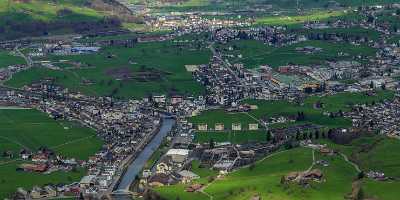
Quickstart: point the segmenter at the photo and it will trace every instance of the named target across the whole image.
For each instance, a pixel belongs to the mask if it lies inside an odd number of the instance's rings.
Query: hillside
[[[134,20],[133,18],[127,17],[130,13],[122,7],[112,1],[94,0],[4,0],[0,2],[0,39],[12,39],[20,37],[33,36],[40,36],[60,33],[64,34],[73,33],[79,33],[100,30],[116,29],[121,27],[121,19]],[[113,14],[118,12],[118,16]]]

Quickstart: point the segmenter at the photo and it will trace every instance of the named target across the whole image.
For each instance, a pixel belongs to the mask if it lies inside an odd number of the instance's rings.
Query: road
[[[223,63],[225,67],[235,78],[238,83],[243,86],[246,85],[244,81],[232,70],[231,66],[232,66],[229,62],[229,61],[223,59],[220,53],[217,52],[214,47],[212,42],[212,44],[209,45],[209,49],[210,49],[213,55],[214,56]]]

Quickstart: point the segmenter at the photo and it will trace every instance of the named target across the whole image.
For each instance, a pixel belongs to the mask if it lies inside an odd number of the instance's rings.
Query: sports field
[[[27,149],[35,152],[41,147],[46,147],[65,157],[80,159],[86,159],[90,156],[95,154],[100,148],[102,143],[96,136],[94,131],[90,129],[81,127],[79,125],[63,121],[56,121],[50,118],[45,114],[35,110],[21,109],[16,110],[10,109],[0,109],[0,152],[12,151],[15,157],[11,159],[0,157],[0,199],[4,198],[16,190],[17,187],[23,187],[29,189],[35,185],[41,185],[51,183],[68,183],[79,180],[85,174],[85,170],[79,169],[74,172],[57,172],[46,175],[31,173],[19,172],[15,170],[22,162],[19,157],[19,153],[21,149]]]

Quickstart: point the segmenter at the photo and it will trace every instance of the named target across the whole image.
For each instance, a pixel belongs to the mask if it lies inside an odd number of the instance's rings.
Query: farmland
[[[10,55],[10,52],[4,51],[0,51],[0,68],[7,67],[11,65],[21,64],[25,64],[25,62],[23,58],[12,55]]]
[[[80,127],[73,123],[61,121],[54,121],[38,111],[21,109],[21,110],[4,109],[0,111],[0,152],[11,151],[15,157],[11,159],[0,158],[0,198],[2,199],[12,193],[18,187],[23,187],[28,189],[35,185],[42,185],[50,183],[68,183],[73,181],[77,181],[85,174],[85,170],[81,169],[69,172],[57,172],[46,175],[31,173],[19,172],[15,169],[23,162],[18,159],[20,149],[26,149],[35,152],[41,147],[46,147],[65,157],[81,159],[86,159],[100,149],[102,142],[95,137],[95,132],[89,129]]]
[[[56,121],[51,119],[41,112],[34,110],[11,110],[5,109],[0,111],[0,128],[1,132],[0,136],[1,152],[8,150],[11,150],[14,154],[18,154],[20,150],[24,148],[32,151],[36,151],[41,147],[46,147],[51,149],[64,156],[80,159],[87,159],[89,156],[94,154],[101,146],[101,140],[96,139],[94,131],[70,122],[62,121]]]
[[[235,41],[219,47],[228,54],[232,54],[236,57],[230,59],[232,63],[243,63],[246,68],[256,68],[262,65],[269,65],[272,67],[276,67],[289,64],[306,65],[324,65],[326,60],[349,60],[358,55],[369,56],[373,56],[377,50],[364,45],[356,46],[346,43],[336,43],[324,41],[308,41],[280,48],[272,47],[264,44],[258,41],[250,40],[242,40],[238,41]],[[322,52],[317,52],[310,54],[306,54],[296,51],[296,47],[304,47],[306,46],[310,46],[322,48]],[[227,46],[233,47],[233,51],[228,50]],[[342,52],[343,56],[338,54]]]
[[[71,63],[79,63],[80,69],[70,69],[52,70],[44,68],[36,68],[16,74],[13,79],[5,84],[16,87],[21,87],[44,78],[51,77],[55,78],[57,83],[63,86],[76,91],[80,91],[86,94],[100,96],[107,96],[111,95],[118,98],[141,97],[151,94],[163,94],[174,92],[185,94],[200,94],[204,91],[203,87],[193,80],[191,73],[186,71],[185,65],[207,64],[211,55],[208,49],[186,46],[180,46],[171,41],[161,42],[141,43],[133,48],[112,47],[103,49],[100,53],[96,54],[71,56],[56,56],[50,57],[50,60],[56,63],[60,60],[67,60]],[[92,82],[92,84],[83,84],[84,80]]]

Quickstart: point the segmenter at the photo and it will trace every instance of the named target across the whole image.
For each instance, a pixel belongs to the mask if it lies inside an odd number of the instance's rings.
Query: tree
[[[315,139],[319,139],[319,134],[320,136],[319,130],[316,130],[315,133],[315,137],[314,135]]]
[[[386,85],[383,83],[381,86],[382,91],[383,90],[386,90]]]
[[[266,134],[266,141],[270,141],[271,139],[271,132],[268,130]]]
[[[212,150],[215,146],[215,144],[213,138],[211,138],[209,142],[209,145]]]
[[[357,178],[358,179],[363,179],[365,176],[364,172],[362,171],[358,173]]]

